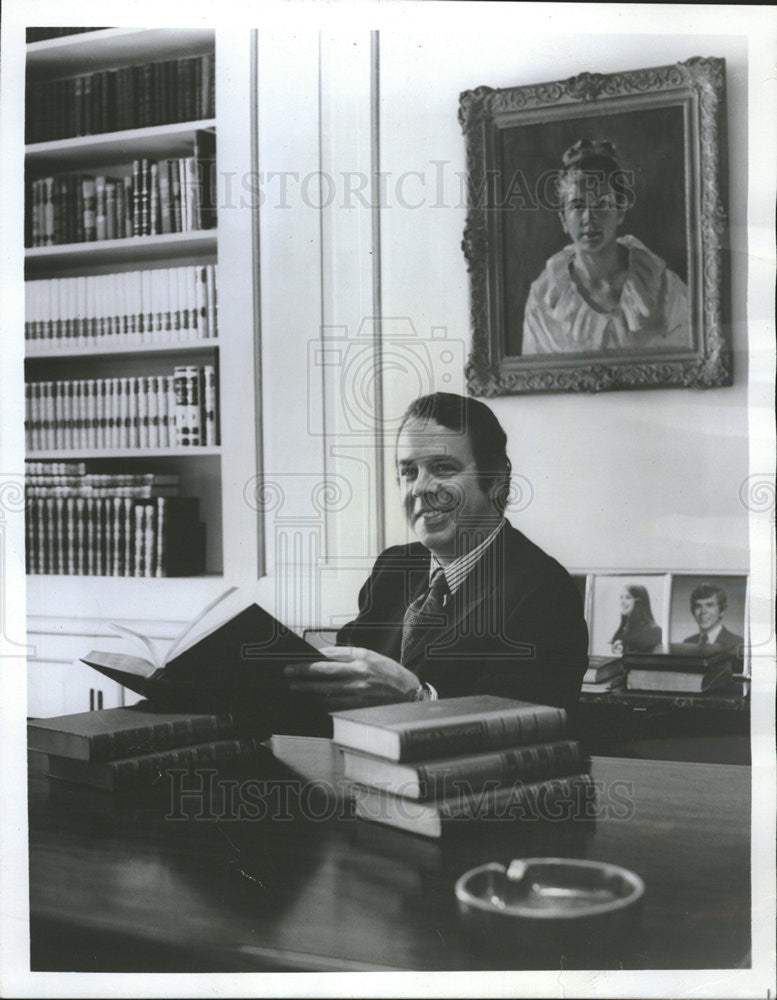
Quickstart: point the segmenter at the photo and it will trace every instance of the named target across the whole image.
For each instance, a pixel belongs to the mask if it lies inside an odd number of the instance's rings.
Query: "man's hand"
[[[335,710],[410,700],[421,684],[419,678],[392,659],[368,649],[344,646],[340,647],[326,647],[320,651],[330,659],[306,664],[295,664],[287,666],[283,672],[291,679],[290,689],[326,698],[328,706]]]

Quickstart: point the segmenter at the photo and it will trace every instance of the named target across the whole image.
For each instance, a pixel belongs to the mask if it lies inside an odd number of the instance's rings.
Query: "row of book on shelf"
[[[73,493],[28,497],[25,510],[26,544],[26,572],[32,574],[91,575],[126,577],[158,577],[199,575],[205,571],[205,526],[199,519],[199,500],[193,497],[156,496],[153,488],[147,490],[148,500],[135,496],[143,490],[105,488],[77,494]]]
[[[217,382],[214,365],[176,365],[172,376],[164,375],[30,382],[25,385],[25,444],[28,452],[79,449],[163,448],[178,446],[214,446],[219,444]]]
[[[126,66],[51,80],[31,81],[27,91],[26,142],[33,143],[182,122],[215,118],[215,61],[212,53]]]
[[[71,348],[97,349],[112,345],[149,345],[215,338],[217,334],[217,263],[130,271],[104,274],[30,280],[25,282],[25,336],[28,353],[61,349],[65,352]]]
[[[653,691],[683,694],[699,694],[721,690],[731,685],[735,675],[742,670],[741,652],[734,648],[721,648],[712,644],[704,646],[697,643],[671,643],[646,652],[625,652],[622,657],[589,656],[589,665],[583,679],[582,692],[589,694],[602,694],[623,689],[634,691]]]
[[[196,133],[193,155],[158,161],[144,157],[116,169],[116,176],[69,173],[29,180],[25,192],[25,247],[40,247],[214,229],[217,222],[215,158],[215,133],[201,130]]]

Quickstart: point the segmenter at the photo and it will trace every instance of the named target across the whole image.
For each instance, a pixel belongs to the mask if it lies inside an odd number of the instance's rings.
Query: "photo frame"
[[[706,633],[706,642],[735,650],[742,670],[749,674],[749,665],[746,661],[747,648],[746,633],[747,611],[747,576],[743,574],[673,574],[670,613],[669,641],[673,643],[699,643],[702,633]]]
[[[462,246],[469,270],[472,340],[466,375],[470,394],[484,397],[533,392],[581,392],[652,387],[714,387],[732,384],[732,367],[728,294],[727,167],[725,128],[725,59],[697,57],[672,65],[612,74],[587,73],[545,84],[498,89],[483,86],[460,94],[459,119],[465,136],[468,179],[468,211]],[[626,205],[618,234],[620,270],[604,304],[584,281],[585,268],[568,265],[590,234],[575,239],[564,220],[569,198],[559,193],[558,180],[569,175],[564,156],[581,140],[613,146],[621,182],[619,208]]]
[[[590,654],[597,656],[619,656],[626,652],[650,652],[667,641],[669,621],[670,574],[666,573],[617,573],[596,574],[593,579],[589,611]]]

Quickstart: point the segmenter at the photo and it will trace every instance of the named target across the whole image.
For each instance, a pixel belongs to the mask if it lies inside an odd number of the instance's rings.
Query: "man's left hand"
[[[419,678],[391,658],[364,648],[344,646],[323,648],[320,652],[329,659],[306,664],[295,664],[285,667],[284,672],[290,680],[290,689],[324,697],[331,708],[342,709],[410,700],[421,684]]]

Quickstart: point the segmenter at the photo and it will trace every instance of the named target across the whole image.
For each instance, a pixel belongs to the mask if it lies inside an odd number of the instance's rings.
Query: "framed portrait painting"
[[[482,396],[541,391],[579,391],[674,386],[712,387],[730,384],[732,377],[728,311],[725,132],[725,62],[720,58],[696,58],[670,66],[605,75],[587,73],[563,81],[495,90],[484,86],[461,94],[459,116],[467,144],[468,208],[463,247],[470,275],[472,346],[467,371],[469,391]]]

